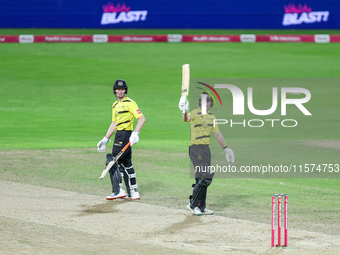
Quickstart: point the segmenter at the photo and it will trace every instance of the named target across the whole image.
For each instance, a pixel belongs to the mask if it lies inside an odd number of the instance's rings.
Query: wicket
[[[272,214],[271,233],[272,231],[271,246],[275,248],[275,207],[276,197],[278,197],[278,225],[277,223],[278,229],[278,242],[277,247],[281,247],[281,224],[282,218],[281,220],[281,215],[282,209],[281,211],[281,206],[282,200],[281,202],[281,197],[284,196],[284,247],[288,247],[288,195],[286,194],[276,194],[272,196]]]

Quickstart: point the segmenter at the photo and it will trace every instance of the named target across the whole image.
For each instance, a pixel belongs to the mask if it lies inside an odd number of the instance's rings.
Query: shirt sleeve
[[[212,132],[215,132],[213,133],[218,132],[219,132],[219,129],[217,124],[214,125],[214,123],[212,127]],[[213,120],[217,119],[216,118],[213,114]]]
[[[115,103],[113,103],[112,108],[112,122],[116,122],[115,109],[114,110]]]
[[[136,102],[132,101],[129,107],[130,108],[130,112],[133,114],[136,119],[139,119],[142,115],[143,117],[143,115],[139,108],[138,109],[138,104],[137,106]]]
[[[192,111],[187,114],[190,116],[190,121],[194,121],[194,120],[196,117],[196,112]]]

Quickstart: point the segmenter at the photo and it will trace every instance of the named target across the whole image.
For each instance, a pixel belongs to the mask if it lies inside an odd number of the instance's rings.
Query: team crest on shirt
[[[128,110],[128,109],[127,105],[123,104],[121,104],[117,107],[119,111],[124,111]]]

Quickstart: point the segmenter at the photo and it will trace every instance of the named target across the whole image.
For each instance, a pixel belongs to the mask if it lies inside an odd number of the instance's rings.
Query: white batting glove
[[[130,140],[129,140],[131,144],[130,143],[131,148],[134,144],[137,144],[139,140],[139,136],[138,136],[140,132],[132,132],[131,137],[130,135]]]
[[[230,163],[234,163],[234,159],[235,159],[233,150],[229,148],[225,148],[224,150],[226,155],[225,154],[227,162]]]
[[[180,99],[178,107],[179,107],[179,108],[183,113],[188,112],[189,108],[189,103],[186,97],[187,96],[182,96]]]
[[[101,152],[105,152],[106,148],[108,142],[111,141],[111,140],[105,137],[97,144],[97,151]]]

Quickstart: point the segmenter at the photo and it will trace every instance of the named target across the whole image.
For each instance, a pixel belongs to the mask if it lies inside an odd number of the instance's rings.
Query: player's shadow
[[[196,216],[191,214],[187,216],[186,216],[184,220],[179,222],[174,223],[168,227],[165,228],[159,231],[156,233],[161,235],[164,234],[169,235],[167,234],[172,234],[180,232],[188,228],[192,228],[192,227],[201,225],[202,223],[201,216]],[[149,235],[153,235],[155,234],[154,230],[152,233],[148,234]]]
[[[114,207],[122,203],[127,202],[126,200],[120,200],[118,201],[109,201],[105,203],[93,205],[81,205],[82,209],[80,213],[76,216],[84,216],[94,214],[113,213],[120,211]]]

